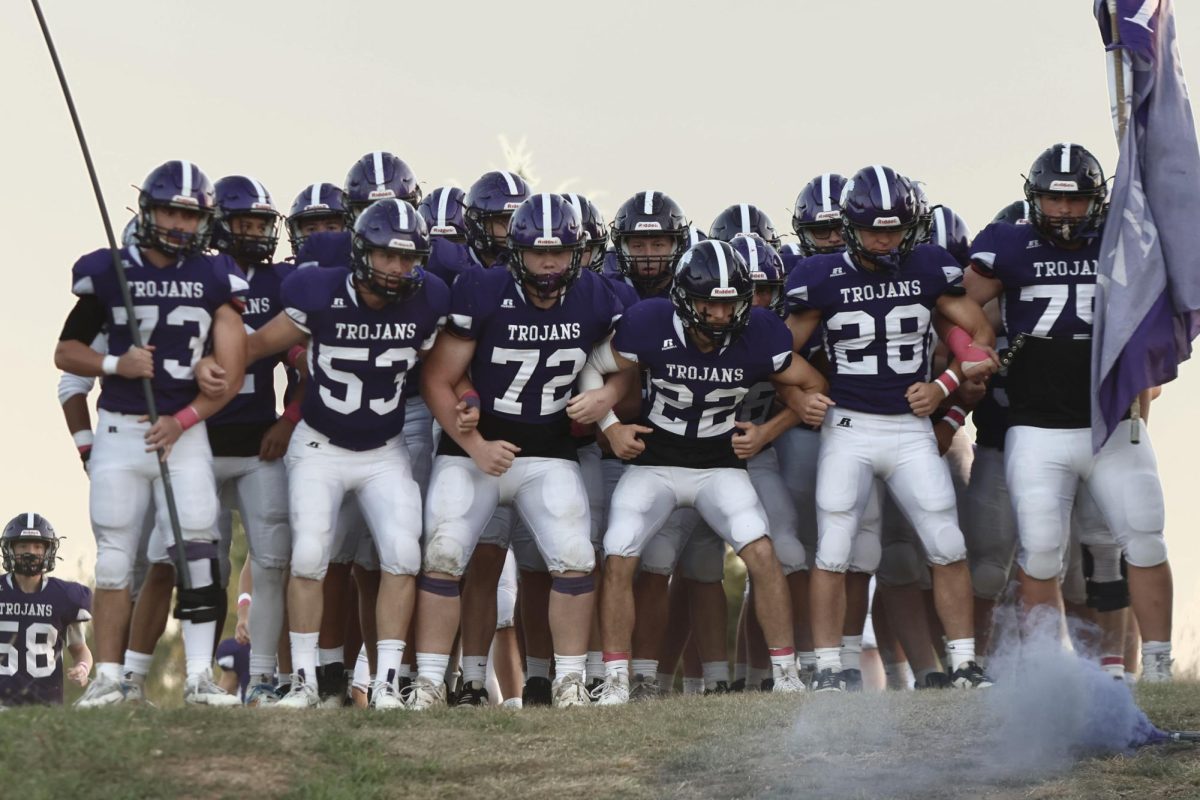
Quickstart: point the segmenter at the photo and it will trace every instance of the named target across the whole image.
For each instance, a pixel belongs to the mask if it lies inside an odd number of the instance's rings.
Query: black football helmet
[[[24,513],[13,518],[5,527],[0,542],[4,571],[27,576],[33,576],[53,571],[56,562],[59,538],[48,520],[36,513]],[[40,557],[32,553],[15,554],[13,548],[15,544],[24,541],[37,541],[45,544],[45,553]]]
[[[650,190],[637,193],[621,206],[613,220],[611,236],[621,274],[630,280],[640,293],[656,291],[665,280],[669,279],[688,247],[690,226],[680,206],[670,197],[660,192]],[[650,274],[641,274],[628,249],[629,240],[640,236],[669,236],[676,242],[670,254],[662,257],[639,256],[636,260],[657,268]]]
[[[755,205],[743,203],[729,206],[715,218],[708,231],[708,238],[731,242],[736,236],[753,234],[758,236],[777,250],[781,245],[780,239],[772,222],[768,215]]]
[[[1037,157],[1025,179],[1024,192],[1029,205],[1030,220],[1040,233],[1054,243],[1065,243],[1096,235],[1101,227],[1106,208],[1107,186],[1100,162],[1087,149],[1073,143],[1060,143],[1052,146]],[[1040,199],[1049,195],[1064,195],[1089,198],[1087,211],[1079,217],[1049,216],[1042,210]]]
[[[746,262],[730,243],[710,238],[689,248],[680,259],[675,272],[670,298],[683,325],[701,333],[713,343],[728,343],[742,333],[748,324],[753,303],[754,284]],[[733,303],[733,314],[729,321],[718,324],[710,321],[707,314],[698,311],[695,304],[697,300],[704,301]]]
[[[1030,224],[1029,213],[1030,205],[1027,200],[1016,200],[1003,208],[993,217],[992,222],[1006,222],[1012,224]]]

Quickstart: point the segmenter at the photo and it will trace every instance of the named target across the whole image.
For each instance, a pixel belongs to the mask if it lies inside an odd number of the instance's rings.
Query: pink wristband
[[[953,431],[957,431],[965,422],[966,413],[961,407],[956,405],[951,407],[943,416],[942,420],[950,425]]]
[[[282,417],[290,421],[294,424],[298,424],[302,418],[300,402],[298,401],[293,401],[285,407]]]
[[[197,424],[200,420],[200,416],[193,406],[189,406],[173,415],[176,420],[180,423],[183,431],[185,431]]]
[[[950,369],[948,369],[938,377],[934,381],[944,393],[944,397],[948,397],[952,393],[958,388],[960,382],[956,374]]]
[[[970,334],[961,328],[956,326],[950,329],[946,340],[949,348],[958,360],[963,363],[965,369],[976,364],[989,360],[990,356],[987,352],[975,345]]]
[[[295,368],[296,364],[304,355],[307,351],[303,345],[294,345],[288,352],[285,358],[287,366]]]

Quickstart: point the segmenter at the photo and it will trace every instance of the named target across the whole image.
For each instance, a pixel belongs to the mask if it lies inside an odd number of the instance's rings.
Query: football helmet
[[[575,193],[568,193],[563,195],[575,209],[581,218],[584,230],[588,236],[585,251],[584,266],[596,272],[602,272],[608,241],[608,228],[602,214],[592,201],[586,197]]]
[[[780,239],[772,222],[766,213],[754,205],[743,203],[729,206],[715,218],[708,231],[708,238],[731,242],[737,235],[756,234],[775,249],[780,248]]]
[[[373,203],[359,214],[355,224],[351,248],[351,266],[355,279],[367,290],[392,302],[412,296],[424,282],[424,265],[430,251],[429,234],[424,220],[407,201],[391,198]],[[417,255],[419,259],[409,274],[404,276],[383,274],[372,268],[371,251],[375,249],[381,249],[405,255]]]
[[[1029,205],[1030,220],[1042,235],[1057,243],[1064,243],[1095,235],[1101,226],[1106,208],[1107,187],[1100,163],[1086,148],[1072,143],[1054,144],[1037,157],[1025,178],[1024,193]],[[1041,209],[1041,198],[1047,195],[1064,195],[1089,198],[1087,211],[1079,217],[1049,216]]]
[[[543,299],[551,299],[558,296],[577,280],[581,267],[581,257],[588,238],[581,217],[571,202],[562,195],[541,193],[526,199],[514,212],[510,220],[507,240],[508,268],[526,290]],[[526,254],[531,250],[570,251],[570,261],[564,270],[547,274],[538,273],[530,269],[526,263]]]
[[[1006,222],[1012,224],[1029,224],[1030,220],[1029,213],[1030,205],[1027,200],[1017,200],[1002,208],[993,218],[992,222]]]
[[[916,239],[918,243],[928,241],[932,222],[932,212],[933,206],[929,199],[923,182],[910,178],[909,181],[917,204],[919,220]]]
[[[483,174],[469,189],[465,197],[464,222],[468,244],[486,267],[502,260],[505,255],[507,236],[495,236],[491,230],[491,221],[502,220],[506,226],[513,213],[531,194],[529,186],[521,176],[507,171],[493,171]]]
[[[939,205],[931,208],[931,222],[928,241],[950,252],[964,269],[969,264],[972,233],[963,219],[947,206]]]
[[[611,226],[611,235],[620,273],[632,282],[640,293],[657,291],[672,276],[680,259],[690,244],[690,226],[680,206],[666,194],[652,190],[636,193],[620,207]],[[637,237],[664,237],[674,239],[674,245],[668,254],[660,256],[637,256],[635,260],[628,247],[630,240]],[[644,273],[636,267],[640,264],[651,270]]]
[[[337,218],[344,224],[348,216],[348,210],[344,200],[344,194],[341,188],[331,183],[313,183],[300,192],[293,202],[286,223],[290,244],[294,255],[298,255],[306,238],[301,229],[304,222],[312,220]]]
[[[27,576],[33,576],[53,571],[57,559],[56,555],[60,540],[51,524],[38,513],[25,513],[12,518],[4,528],[0,543],[4,571]],[[40,557],[32,553],[15,554],[13,548],[15,544],[24,541],[38,541],[45,544],[44,554]]]
[[[155,168],[146,178],[140,187],[138,200],[139,212],[136,237],[140,245],[170,255],[182,256],[203,252],[207,247],[211,233],[215,202],[213,184],[201,169],[189,161],[171,160]],[[157,225],[155,210],[166,207],[191,210],[202,214],[195,233],[184,233]]]
[[[862,265],[885,272],[896,272],[916,244],[921,222],[916,196],[908,179],[889,167],[874,165],[861,169],[845,183],[841,199],[843,234],[848,250]],[[860,232],[867,229],[881,229],[899,231],[903,234],[897,246],[886,253],[871,252],[863,242]]]
[[[711,238],[689,248],[680,259],[675,271],[670,298],[683,325],[702,334],[715,344],[730,342],[744,331],[749,322],[753,298],[754,286],[747,264],[730,243]],[[728,320],[717,324],[696,308],[696,301],[732,303],[732,315]]]
[[[348,224],[352,225],[359,214],[376,200],[394,198],[403,200],[415,206],[421,201],[421,192],[412,169],[401,159],[387,151],[374,151],[361,157],[348,171],[343,188],[349,216]]]
[[[281,216],[277,210],[268,191],[259,181],[249,176],[235,175],[222,178],[215,183],[216,210],[213,223],[212,246],[218,251],[229,255],[242,262],[253,263],[268,262],[272,260],[278,243],[278,223]],[[231,223],[233,217],[252,217],[261,219],[265,225],[265,231],[262,235],[234,233]]]
[[[738,236],[730,243],[734,249],[745,261],[756,293],[761,290],[768,289],[772,292],[772,299],[768,307],[782,317],[786,316],[784,307],[786,267],[778,251],[755,234]]]
[[[841,220],[840,197],[847,179],[837,173],[824,173],[809,181],[801,190],[797,197],[792,218],[792,229],[798,237],[801,254],[806,256],[839,252],[845,249],[844,243],[833,245],[816,241],[812,236],[813,232],[841,230]]]
[[[462,189],[454,186],[437,187],[421,200],[417,207],[417,211],[425,220],[431,236],[439,236],[458,243],[466,243],[466,233],[463,210],[465,194]]]

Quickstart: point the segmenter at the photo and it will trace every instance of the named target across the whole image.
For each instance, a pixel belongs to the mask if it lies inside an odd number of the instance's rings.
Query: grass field
[[[350,710],[302,712],[124,709],[80,713],[62,709],[11,710],[0,715],[0,797],[25,799],[70,797],[305,798],[480,797],[562,798],[621,797],[1039,798],[1200,797],[1200,749],[1184,745],[1148,748],[1131,755],[1088,756],[1066,741],[1047,738],[1047,718],[1014,728],[1004,713],[1007,698],[982,692],[945,691],[786,698],[769,695],[675,698],[614,709],[559,711],[454,710],[381,714]],[[1157,725],[1172,728],[1200,728],[1200,683],[1141,688],[1138,700]]]

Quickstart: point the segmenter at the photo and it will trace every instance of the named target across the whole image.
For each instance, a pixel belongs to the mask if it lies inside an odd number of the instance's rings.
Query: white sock
[[[355,662],[352,679],[352,686],[365,692],[369,690],[369,686],[371,677],[368,656],[364,645],[360,650]]]
[[[603,679],[604,675],[604,668],[603,655],[601,651],[588,651],[586,659],[585,676],[587,681],[590,682],[596,679]]]
[[[114,662],[103,662],[96,664],[96,669],[97,677],[105,677],[115,682],[120,682],[122,678],[122,665]]]
[[[396,686],[400,664],[402,660],[405,644],[404,640],[392,639],[380,639],[377,644],[377,662],[376,681]]]
[[[660,672],[656,674],[656,681],[661,691],[668,693],[673,691],[674,681],[674,674]]]
[[[439,686],[445,683],[445,675],[451,657],[447,654],[425,653],[417,651],[417,673],[419,678],[423,678]]]
[[[461,665],[462,677],[464,685],[471,682],[482,684],[486,682],[488,659],[486,655],[481,656],[477,655],[464,655],[461,660]]]
[[[843,669],[852,669],[861,670],[862,635],[857,636],[843,636],[840,651],[840,657]]]
[[[333,648],[319,648],[318,653],[318,664],[323,667],[335,663],[344,663],[344,646],[340,646]]]
[[[302,633],[291,631],[289,635],[292,655],[293,670],[301,682],[316,688],[317,650],[318,632]]]
[[[796,670],[795,657],[795,653],[793,648],[789,647],[787,648],[780,648],[777,650],[769,649],[769,656],[772,666],[772,677],[777,681],[790,671]]]
[[[704,685],[709,688],[715,688],[718,682],[723,682],[728,683],[729,679],[729,667],[728,662],[722,660],[715,662],[702,662],[702,670]]]
[[[899,690],[912,689],[914,677],[908,662],[906,662],[884,664],[886,678],[886,684],[888,689]]]
[[[658,663],[656,659],[635,659],[631,660],[631,671],[632,675],[647,678],[657,675],[657,669]]]
[[[605,678],[610,679],[618,677],[623,677],[628,680],[630,672],[630,664],[629,659],[619,658],[617,659],[605,660],[604,664],[605,670]]]
[[[798,665],[803,668],[810,668],[815,669],[817,665],[817,656],[815,651],[798,651],[796,655]]]
[[[143,685],[149,672],[153,658],[153,654],[144,654],[127,649],[124,654],[123,675],[123,680],[139,685]]]
[[[946,647],[947,653],[950,660],[950,668],[951,672],[957,671],[962,666],[975,659],[975,654],[974,650],[975,642],[974,637],[946,641]]]
[[[744,662],[736,662],[734,669],[734,680],[737,681],[746,679],[748,674],[748,665]]]
[[[184,620],[181,625],[187,677],[208,672],[211,668],[217,625],[216,621],[198,623]],[[209,558],[187,561],[192,589],[202,589],[213,585],[212,568]]]
[[[526,679],[537,678],[549,679],[550,659],[537,658],[528,656],[526,658]]]
[[[556,653],[554,655],[555,673],[557,679],[562,680],[565,676],[573,674],[582,678],[584,674],[586,662],[586,654],[573,655],[569,656]]]
[[[1103,671],[1116,678],[1122,678],[1125,674],[1123,654],[1118,654],[1111,653],[1102,655],[1100,662]]]
[[[1169,641],[1164,642],[1158,641],[1143,641],[1141,651],[1143,656],[1158,655],[1165,655],[1169,657],[1172,651],[1172,643]]]
[[[249,661],[249,670],[251,677],[251,683],[269,683],[273,682],[275,671],[276,659],[274,655],[266,656],[255,654],[252,648]]]
[[[817,661],[817,667],[818,671],[822,671],[826,669],[831,669],[835,672],[840,672],[842,668],[841,654],[840,647],[831,647],[821,648],[819,647],[814,650]]]
[[[690,695],[702,694],[706,686],[706,682],[704,678],[683,677],[683,694]]]

